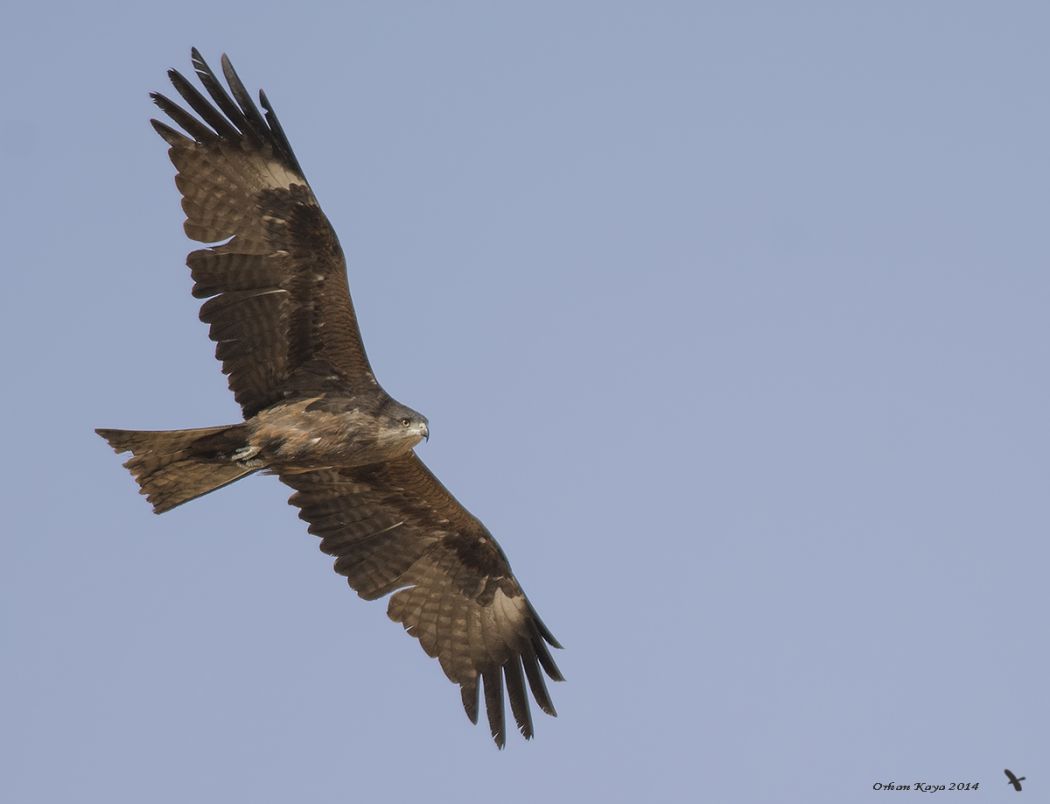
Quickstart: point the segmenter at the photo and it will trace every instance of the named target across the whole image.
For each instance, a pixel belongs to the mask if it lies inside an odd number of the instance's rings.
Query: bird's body
[[[290,499],[356,592],[370,600],[393,592],[387,613],[414,635],[460,688],[468,716],[476,722],[481,681],[490,727],[498,745],[504,744],[503,689],[522,734],[533,736],[526,684],[543,711],[555,715],[540,669],[556,681],[562,678],[546,646],[559,646],[522,592],[501,549],[486,529],[429,472],[412,450],[430,434],[427,418],[393,399],[377,382],[365,353],[349,293],[345,262],[337,236],[319,206],[265,94],[260,93],[261,115],[225,56],[222,65],[232,98],[195,49],[192,62],[210,100],[175,70],[168,73],[176,90],[198,117],[158,93],[154,101],[185,133],[152,120],[171,150],[190,238],[211,244],[187,257],[201,311],[244,417],[242,423],[192,430],[158,431],[98,430],[116,451],[133,453],[126,464],[158,514],[258,471],[274,473],[297,492]]]
[[[340,466],[350,468],[397,459],[407,454],[430,433],[425,419],[384,394],[384,398],[323,396],[282,402],[265,409],[248,421],[247,447],[251,452],[251,460],[259,462],[268,469],[287,470],[302,468]]]

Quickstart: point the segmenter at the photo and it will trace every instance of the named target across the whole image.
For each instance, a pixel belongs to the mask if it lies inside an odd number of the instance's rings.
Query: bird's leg
[[[259,446],[248,445],[237,450],[232,454],[231,459],[235,462],[247,468],[256,468],[263,465],[262,461],[252,460],[259,454],[260,450]]]

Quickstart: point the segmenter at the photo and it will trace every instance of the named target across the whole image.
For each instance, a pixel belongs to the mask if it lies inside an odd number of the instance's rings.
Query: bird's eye
[[[408,427],[411,423],[411,419],[406,417],[401,419],[400,418],[400,422],[403,426]]]

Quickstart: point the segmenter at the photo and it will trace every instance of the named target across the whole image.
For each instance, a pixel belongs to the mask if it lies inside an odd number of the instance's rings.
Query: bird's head
[[[380,440],[392,446],[396,444],[407,452],[415,446],[422,440],[429,438],[429,428],[427,418],[421,414],[402,404],[391,401],[382,412]]]

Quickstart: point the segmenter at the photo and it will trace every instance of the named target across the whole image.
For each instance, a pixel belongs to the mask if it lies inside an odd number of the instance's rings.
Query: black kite
[[[259,94],[262,115],[224,55],[221,64],[229,94],[195,48],[191,60],[208,98],[177,71],[168,71],[175,89],[195,116],[160,93],[150,96],[184,134],[155,119],[151,124],[170,147],[190,239],[213,245],[188,254],[194,296],[205,300],[200,311],[244,418],[241,424],[183,431],[97,430],[117,452],[132,452],[126,465],[158,514],[258,471],[273,473],[296,491],[290,499],[354,590],[369,601],[392,593],[387,614],[414,636],[460,689],[467,715],[476,724],[481,680],[491,733],[500,748],[505,744],[504,687],[520,732],[529,739],[533,732],[526,684],[543,712],[556,715],[540,669],[555,681],[563,679],[546,645],[560,647],[526,598],[504,554],[487,529],[450,494],[415,455],[414,447],[430,434],[426,418],[390,397],[377,382],[365,353],[349,293],[345,261],[336,234],[321,209],[264,92]]]

